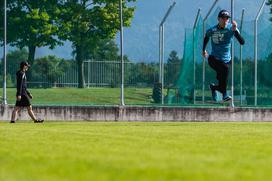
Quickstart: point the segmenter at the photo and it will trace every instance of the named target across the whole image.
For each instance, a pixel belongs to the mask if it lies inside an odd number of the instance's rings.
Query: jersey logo
[[[212,36],[212,40],[215,44],[219,44],[220,42],[224,41],[225,34],[223,33],[218,32],[214,32],[214,34]]]

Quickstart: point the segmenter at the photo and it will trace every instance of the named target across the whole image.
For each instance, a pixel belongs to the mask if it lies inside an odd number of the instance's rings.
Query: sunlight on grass
[[[48,89],[29,89],[33,96],[33,102],[32,100],[33,105],[119,105],[120,101],[120,88],[87,88],[83,89],[71,88],[50,88]],[[152,100],[151,98],[152,92],[152,88],[125,88],[125,99],[127,104],[151,104]],[[14,104],[15,102],[16,89],[12,88],[8,88],[7,91],[8,104]],[[2,90],[1,88],[0,93],[2,95]]]
[[[272,166],[271,146],[272,136],[271,130],[272,124],[268,123],[117,123],[93,123],[81,122],[61,123],[57,122],[41,124],[25,123],[17,123],[13,125],[1,122],[0,127],[0,180],[126,180],[230,180],[266,180],[272,176],[271,172]]]

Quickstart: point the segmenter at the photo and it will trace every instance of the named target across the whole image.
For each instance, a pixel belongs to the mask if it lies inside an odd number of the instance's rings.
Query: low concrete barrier
[[[272,121],[272,109],[266,108],[226,108],[201,108],[179,107],[153,107],[131,106],[59,106],[34,106],[33,109],[37,116],[43,118],[47,121],[55,120],[62,121],[156,121],[160,122],[167,121],[185,121],[189,122],[193,121],[200,122],[213,121],[220,122],[224,121],[239,122],[244,121],[248,122],[255,121],[253,122],[264,121]],[[14,106],[0,106],[0,120],[5,121],[10,120],[11,114]],[[18,118],[20,120],[30,120],[26,110],[22,110]]]

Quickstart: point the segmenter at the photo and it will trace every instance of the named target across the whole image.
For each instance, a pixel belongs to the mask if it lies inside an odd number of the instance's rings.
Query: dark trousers
[[[224,63],[224,62],[217,59],[213,56],[209,56],[208,61],[209,64],[211,68],[215,70],[217,75],[216,77],[218,81],[218,85],[214,86],[214,89],[224,94],[226,93],[227,84],[228,80],[229,68],[229,63]]]

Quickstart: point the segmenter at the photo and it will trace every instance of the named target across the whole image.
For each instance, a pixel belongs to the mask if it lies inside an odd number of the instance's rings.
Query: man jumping
[[[218,85],[210,84],[210,88],[212,92],[212,97],[216,102],[216,90],[222,93],[223,97],[223,101],[228,101],[233,98],[229,95],[228,95],[226,90],[227,86],[229,70],[229,66],[231,63],[231,42],[234,35],[241,45],[245,43],[244,39],[240,34],[239,29],[238,31],[236,20],[229,23],[230,13],[226,10],[221,10],[218,15],[218,24],[211,28],[207,30],[204,38],[203,47],[203,56],[207,58],[208,56],[208,62],[211,68],[215,70],[217,75],[216,77],[218,81]],[[212,51],[210,56],[206,50],[206,47],[208,43],[210,38],[211,38]]]

